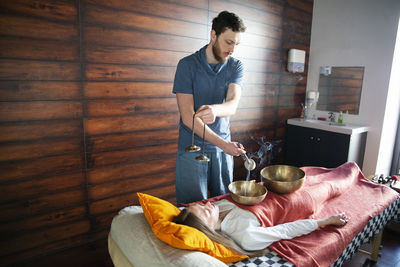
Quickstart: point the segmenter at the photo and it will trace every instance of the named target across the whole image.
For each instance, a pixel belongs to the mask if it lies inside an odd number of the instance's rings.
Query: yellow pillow
[[[200,231],[192,227],[173,223],[172,218],[180,213],[179,209],[167,201],[142,193],[137,193],[139,200],[146,218],[157,238],[174,247],[182,249],[193,250],[204,252],[226,263],[234,262],[247,258],[249,256],[238,254],[222,245],[213,241]]]

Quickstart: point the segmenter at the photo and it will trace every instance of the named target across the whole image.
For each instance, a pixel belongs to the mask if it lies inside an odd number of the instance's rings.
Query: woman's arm
[[[309,219],[299,220],[270,227],[261,227],[257,219],[255,220],[250,215],[248,216],[244,213],[240,212],[240,213],[235,210],[237,213],[235,217],[227,215],[227,219],[231,220],[222,224],[222,230],[238,243],[243,249],[251,251],[263,249],[275,242],[284,239],[291,239],[303,235],[308,234],[321,227],[328,225],[344,225],[348,219],[344,214],[344,213],[332,216],[319,220]]]
[[[306,219],[304,220],[300,220],[271,227],[250,227],[245,230],[240,238],[239,244],[243,249],[252,251],[253,250],[258,250],[263,249],[267,247],[273,243],[285,239],[291,239],[303,235],[308,234],[317,229],[318,229],[318,224],[316,220],[310,219]]]

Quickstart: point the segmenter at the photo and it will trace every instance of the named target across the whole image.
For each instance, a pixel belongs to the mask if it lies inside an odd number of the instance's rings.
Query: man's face
[[[214,57],[220,62],[224,62],[228,60],[229,56],[233,54],[235,47],[235,46],[239,44],[241,39],[241,33],[239,32],[234,32],[230,29],[228,28],[222,33],[217,37],[214,30],[212,32],[211,36],[212,40],[212,49]]]

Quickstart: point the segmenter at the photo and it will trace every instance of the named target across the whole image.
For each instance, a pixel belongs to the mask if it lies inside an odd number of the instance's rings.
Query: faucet
[[[336,113],[332,112],[327,113],[329,114],[329,118],[331,122],[336,122],[335,114]]]

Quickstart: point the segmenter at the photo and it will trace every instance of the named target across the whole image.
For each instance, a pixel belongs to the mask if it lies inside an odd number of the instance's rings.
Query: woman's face
[[[195,204],[187,208],[189,212],[190,212],[196,216],[206,224],[209,228],[214,229],[217,225],[219,217],[219,208],[213,204],[212,205],[209,201],[205,204]]]

